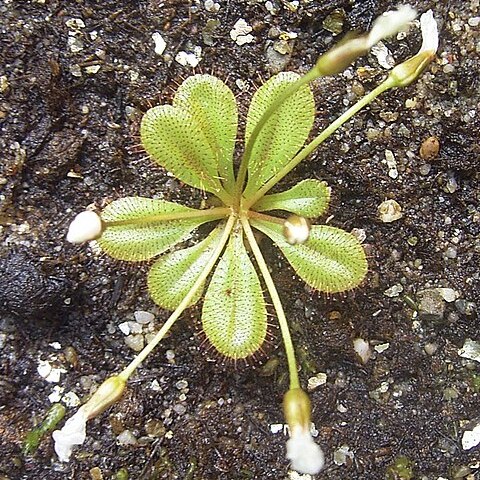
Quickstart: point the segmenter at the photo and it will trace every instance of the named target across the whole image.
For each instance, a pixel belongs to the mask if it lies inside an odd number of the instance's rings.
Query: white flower
[[[368,49],[369,48],[379,42],[383,38],[392,36],[405,29],[409,22],[413,21],[416,17],[416,11],[409,5],[400,5],[396,11],[388,11],[376,19],[370,32],[367,38]]]
[[[418,53],[409,59],[398,65],[392,70],[389,77],[394,87],[403,87],[408,85],[416,79],[427,67],[434,58],[438,47],[438,29],[437,24],[434,18],[432,10],[429,10],[420,17],[420,24],[422,36],[422,45]]]
[[[70,225],[66,238],[69,242],[77,244],[98,238],[102,232],[103,228],[102,221],[99,215],[92,211],[84,211],[77,215]]]
[[[68,462],[70,458],[72,451],[74,445],[80,445],[85,441],[86,435],[86,429],[87,415],[83,406],[69,419],[68,419],[61,430],[57,430],[52,433],[52,436],[55,442],[54,448],[61,462]]]
[[[291,468],[301,473],[306,474],[314,475],[320,472],[324,465],[324,455],[319,445],[315,443],[309,431],[303,427],[297,425],[291,432],[291,437],[287,442],[286,446],[287,450],[287,457],[291,462]]]
[[[426,51],[436,53],[438,46],[438,41],[439,39],[437,23],[434,18],[432,10],[429,10],[420,16],[420,24],[422,36],[422,45],[420,49],[419,53]]]
[[[294,215],[290,215],[285,221],[283,225],[283,233],[288,243],[293,245],[305,243],[308,239],[310,234],[310,225],[309,221],[305,218],[300,216]]]

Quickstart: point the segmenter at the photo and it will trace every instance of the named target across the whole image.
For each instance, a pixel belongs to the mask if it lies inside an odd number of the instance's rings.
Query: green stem
[[[226,217],[231,214],[231,209],[227,207],[218,207],[204,210],[183,211],[179,212],[147,215],[137,218],[114,221],[104,221],[105,227],[115,227],[117,226],[147,224],[157,222],[191,219],[202,219],[215,220]]]
[[[250,225],[247,219],[241,217],[241,221],[249,244],[251,248],[261,272],[273,303],[278,319],[286,352],[290,381],[290,389],[300,388],[294,348],[284,310],[274,283]]]
[[[262,213],[251,210],[245,213],[247,214],[248,218],[251,218],[270,222],[276,224],[282,225],[283,226],[285,222],[285,219]]]
[[[275,100],[267,109],[263,114],[255,126],[247,142],[241,161],[238,173],[233,196],[235,203],[234,207],[237,209],[240,207],[241,197],[245,182],[251,155],[256,141],[260,133],[273,114],[280,108],[287,98],[293,95],[302,87],[318,77],[318,72],[314,69],[312,69],[293,83],[288,86]]]
[[[136,369],[154,349],[163,338],[183,312],[187,308],[197,292],[199,288],[203,285],[218,259],[222,252],[227,242],[233,227],[236,221],[236,217],[231,215],[228,220],[221,237],[216,247],[200,275],[197,279],[192,287],[175,310],[155,336],[145,347],[119,375],[120,378],[126,381]]]
[[[281,169],[261,188],[254,195],[244,202],[243,208],[248,210],[257,202],[276,184],[303,160],[313,152],[322,143],[346,122],[352,118],[357,112],[370,103],[378,96],[387,90],[395,86],[395,81],[388,77],[385,81],[351,107],[325,129],[313,140],[307,145],[287,164]]]

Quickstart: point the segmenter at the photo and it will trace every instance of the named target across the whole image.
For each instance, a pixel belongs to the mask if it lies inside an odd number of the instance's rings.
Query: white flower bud
[[[403,87],[408,85],[414,81],[425,69],[434,58],[438,47],[438,31],[437,24],[433,16],[433,12],[429,10],[421,16],[420,21],[422,36],[422,44],[421,48],[417,54],[409,59],[398,65],[390,72],[389,79],[392,85],[396,87]]]
[[[55,442],[54,448],[61,462],[68,462],[72,452],[73,446],[83,444],[86,438],[86,424],[88,420],[103,412],[114,403],[121,398],[127,382],[120,376],[116,376],[108,377],[100,386],[86,404],[82,405],[78,411],[69,419],[66,422],[62,429],[54,431],[52,435]]]
[[[82,445],[86,438],[86,429],[87,415],[84,407],[81,407],[71,418],[67,420],[65,424],[61,430],[56,430],[51,434],[55,442],[54,449],[61,462],[69,462],[72,451],[74,445]]]
[[[309,221],[305,218],[300,216],[294,215],[290,215],[285,221],[283,225],[283,234],[288,243],[292,244],[290,245],[302,244],[308,240],[310,233],[310,225]]]
[[[317,76],[338,74],[343,71],[356,59],[360,56],[366,54],[370,48],[386,37],[391,36],[406,28],[409,22],[413,21],[416,17],[416,11],[409,5],[398,6],[398,10],[386,12],[374,21],[372,29],[368,34],[346,40],[335,46],[319,58],[313,70],[314,70]]]
[[[419,53],[426,51],[436,53],[438,48],[439,39],[437,22],[435,21],[432,10],[429,10],[420,16],[420,24],[422,36],[422,45],[420,49]]]
[[[392,36],[405,29],[409,23],[415,19],[417,14],[415,10],[409,5],[400,5],[396,11],[390,11],[386,12],[375,20],[372,29],[368,35],[367,42],[369,48],[379,42],[381,39]]]
[[[287,457],[291,462],[291,468],[301,473],[315,475],[324,467],[324,455],[322,449],[314,441],[310,433],[311,417],[311,404],[308,396],[301,388],[294,388],[287,391],[284,397],[283,404],[284,414],[290,429],[290,438],[287,442]]]
[[[70,243],[78,244],[98,238],[101,234],[103,230],[102,220],[98,214],[92,211],[85,211],[78,214],[74,219],[70,225],[66,238]]]
[[[287,451],[287,457],[291,462],[291,468],[300,473],[314,475],[320,472],[324,465],[324,455],[319,445],[315,443],[309,431],[305,428],[301,426],[296,426],[291,432],[291,436],[286,445]]]

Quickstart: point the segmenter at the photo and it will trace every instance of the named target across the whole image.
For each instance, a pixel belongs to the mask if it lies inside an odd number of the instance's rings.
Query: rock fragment
[[[418,292],[417,296],[418,298],[418,311],[420,320],[439,322],[443,320],[445,311],[445,301],[441,291],[438,289],[428,289]]]

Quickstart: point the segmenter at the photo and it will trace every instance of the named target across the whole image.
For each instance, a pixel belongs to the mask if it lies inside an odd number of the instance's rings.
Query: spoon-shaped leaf
[[[248,180],[245,192],[246,197],[254,193],[287,163],[303,145],[307,138],[312,127],[314,119],[314,100],[312,92],[308,86],[304,86],[286,100],[282,104],[264,125],[254,144],[251,156],[248,160]],[[282,72],[268,80],[254,95],[248,112],[245,139],[246,144],[254,128],[264,113],[287,87],[299,79],[299,75],[292,72]]]
[[[174,174],[177,178],[194,187],[216,194],[222,189],[217,168],[217,159],[209,144],[208,140],[199,124],[192,115],[182,107],[167,105],[162,105],[149,109],[142,118],[140,132],[142,145],[153,160]]]
[[[309,218],[319,217],[325,212],[328,206],[330,198],[330,189],[325,182],[313,179],[307,179],[297,184],[289,190],[282,192],[264,196],[252,208],[257,211],[280,210],[286,211]]]
[[[234,185],[233,156],[237,131],[238,117],[236,101],[232,91],[219,79],[211,75],[202,74],[189,77],[181,84],[176,93],[173,102],[174,106],[182,107],[186,111],[190,113],[205,136],[216,161],[218,174],[227,190],[231,191]]]
[[[165,254],[154,263],[148,275],[148,288],[151,296],[156,303],[162,307],[171,310],[177,308],[180,303],[193,286],[208,261],[218,242],[223,228],[215,228],[210,235],[201,242],[189,248]],[[203,292],[203,288],[199,288],[190,304],[191,305],[195,304],[199,299]]]
[[[367,272],[368,267],[364,251],[358,240],[351,234],[343,230],[334,227],[322,225],[312,227],[309,238],[304,244],[290,245],[285,239],[282,233],[282,226],[268,221],[252,220],[252,225],[270,237],[282,251],[293,268],[304,281],[311,286],[323,292],[332,293],[340,292],[354,288],[362,282]]]
[[[257,273],[248,255],[243,242],[243,235],[241,230],[237,230],[233,234],[227,247],[215,270],[205,296],[202,315],[202,325],[207,337],[216,349],[225,356],[235,359],[244,358],[252,354],[260,348],[265,338],[267,325],[267,314],[261,286]]]
[[[107,226],[98,242],[103,251],[114,258],[122,260],[138,261],[146,260],[164,252],[176,244],[186,239],[195,228],[209,220],[204,217],[192,218],[179,220],[157,221],[154,217],[169,214],[181,214],[187,212],[193,213],[197,210],[166,201],[139,197],[127,197],[113,202],[104,209],[101,215],[103,221],[107,222]],[[118,222],[118,224],[108,225],[108,222]]]

